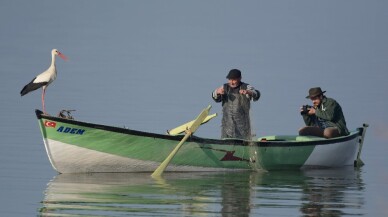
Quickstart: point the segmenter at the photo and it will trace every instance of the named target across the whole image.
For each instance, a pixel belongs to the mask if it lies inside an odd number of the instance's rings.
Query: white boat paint
[[[160,164],[160,162],[148,161],[128,158],[111,154],[101,152],[65,143],[50,139],[45,139],[44,141],[50,162],[54,169],[60,173],[85,173],[108,172],[153,172]],[[210,171],[208,172],[219,171],[240,171],[243,169],[231,169],[207,167],[185,166],[175,166],[174,164],[170,164],[165,171],[176,172],[192,172],[194,171],[201,172]]]
[[[317,145],[305,163],[305,166],[309,167],[310,166],[337,167],[344,166],[353,165],[355,159],[359,144],[355,140],[360,139],[357,137],[351,140],[334,144],[326,145]]]

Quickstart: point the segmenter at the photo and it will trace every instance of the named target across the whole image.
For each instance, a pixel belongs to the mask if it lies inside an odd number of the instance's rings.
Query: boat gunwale
[[[269,140],[265,141],[253,141],[237,139],[215,139],[198,137],[193,135],[186,141],[191,142],[199,143],[199,145],[211,144],[224,145],[250,146],[269,147],[299,147],[306,146],[325,145],[329,145],[349,141],[355,138],[360,136],[362,132],[362,128],[357,128],[358,132],[354,132],[346,136],[339,137],[328,139],[305,141],[286,141],[288,140],[280,141],[273,141]],[[169,140],[180,141],[183,137],[183,135],[167,135],[129,129],[99,124],[89,123],[87,122],[46,115],[40,110],[36,109],[35,112],[38,119],[39,120],[43,118],[46,119],[85,127],[125,134],[140,136],[150,137]]]

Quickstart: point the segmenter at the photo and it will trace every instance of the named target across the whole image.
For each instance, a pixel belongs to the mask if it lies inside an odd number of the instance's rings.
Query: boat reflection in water
[[[163,179],[157,180],[152,179],[149,173],[106,173],[84,174],[60,174],[48,183],[40,213],[45,216],[141,216],[256,216],[260,215],[271,216],[338,216],[355,215],[362,216],[364,201],[364,185],[361,178],[361,172],[351,167],[346,167],[339,169],[296,171],[278,171],[262,173],[256,172],[210,173],[165,173]]]

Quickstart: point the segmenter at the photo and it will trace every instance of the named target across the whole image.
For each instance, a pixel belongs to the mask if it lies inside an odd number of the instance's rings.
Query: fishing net
[[[223,106],[222,132],[221,138],[234,138],[247,140],[251,140],[251,131],[249,109],[250,111],[250,97],[247,95],[243,95],[239,93],[240,88],[229,88],[228,92],[226,95],[227,99],[226,100],[227,106]]]
[[[241,94],[239,92],[240,88],[228,88],[227,98],[226,100],[228,104],[227,106],[223,106],[222,133],[221,138],[236,138],[246,140],[249,144],[248,148],[249,152],[249,163],[253,170],[258,171],[263,170],[259,161],[257,158],[258,154],[258,148],[253,137],[257,136],[252,132],[251,123],[250,104],[251,98],[249,95]],[[254,90],[252,87],[252,89],[248,86],[247,90]]]

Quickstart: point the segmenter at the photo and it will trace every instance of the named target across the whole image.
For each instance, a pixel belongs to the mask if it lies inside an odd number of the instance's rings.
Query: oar
[[[189,126],[193,124],[194,120],[189,122],[188,122],[177,127],[173,129],[169,130],[167,130],[167,134],[172,135],[177,135],[182,133],[187,130]],[[201,124],[201,125],[208,122],[209,121],[213,118],[217,116],[217,113],[213,113],[215,114],[209,115],[205,118]]]
[[[170,154],[168,156],[152,174],[151,176],[154,177],[160,177],[163,173],[165,169],[178,151],[185,141],[196,131],[203,121],[207,116],[211,107],[211,105],[210,105],[202,111],[194,121],[193,123],[188,129],[185,136],[183,138]]]
[[[365,123],[363,125],[363,130],[361,136],[359,140],[359,149],[357,155],[357,157],[354,163],[356,167],[360,167],[364,165],[364,163],[360,158],[363,144],[366,131],[366,128],[370,126],[369,125]]]

